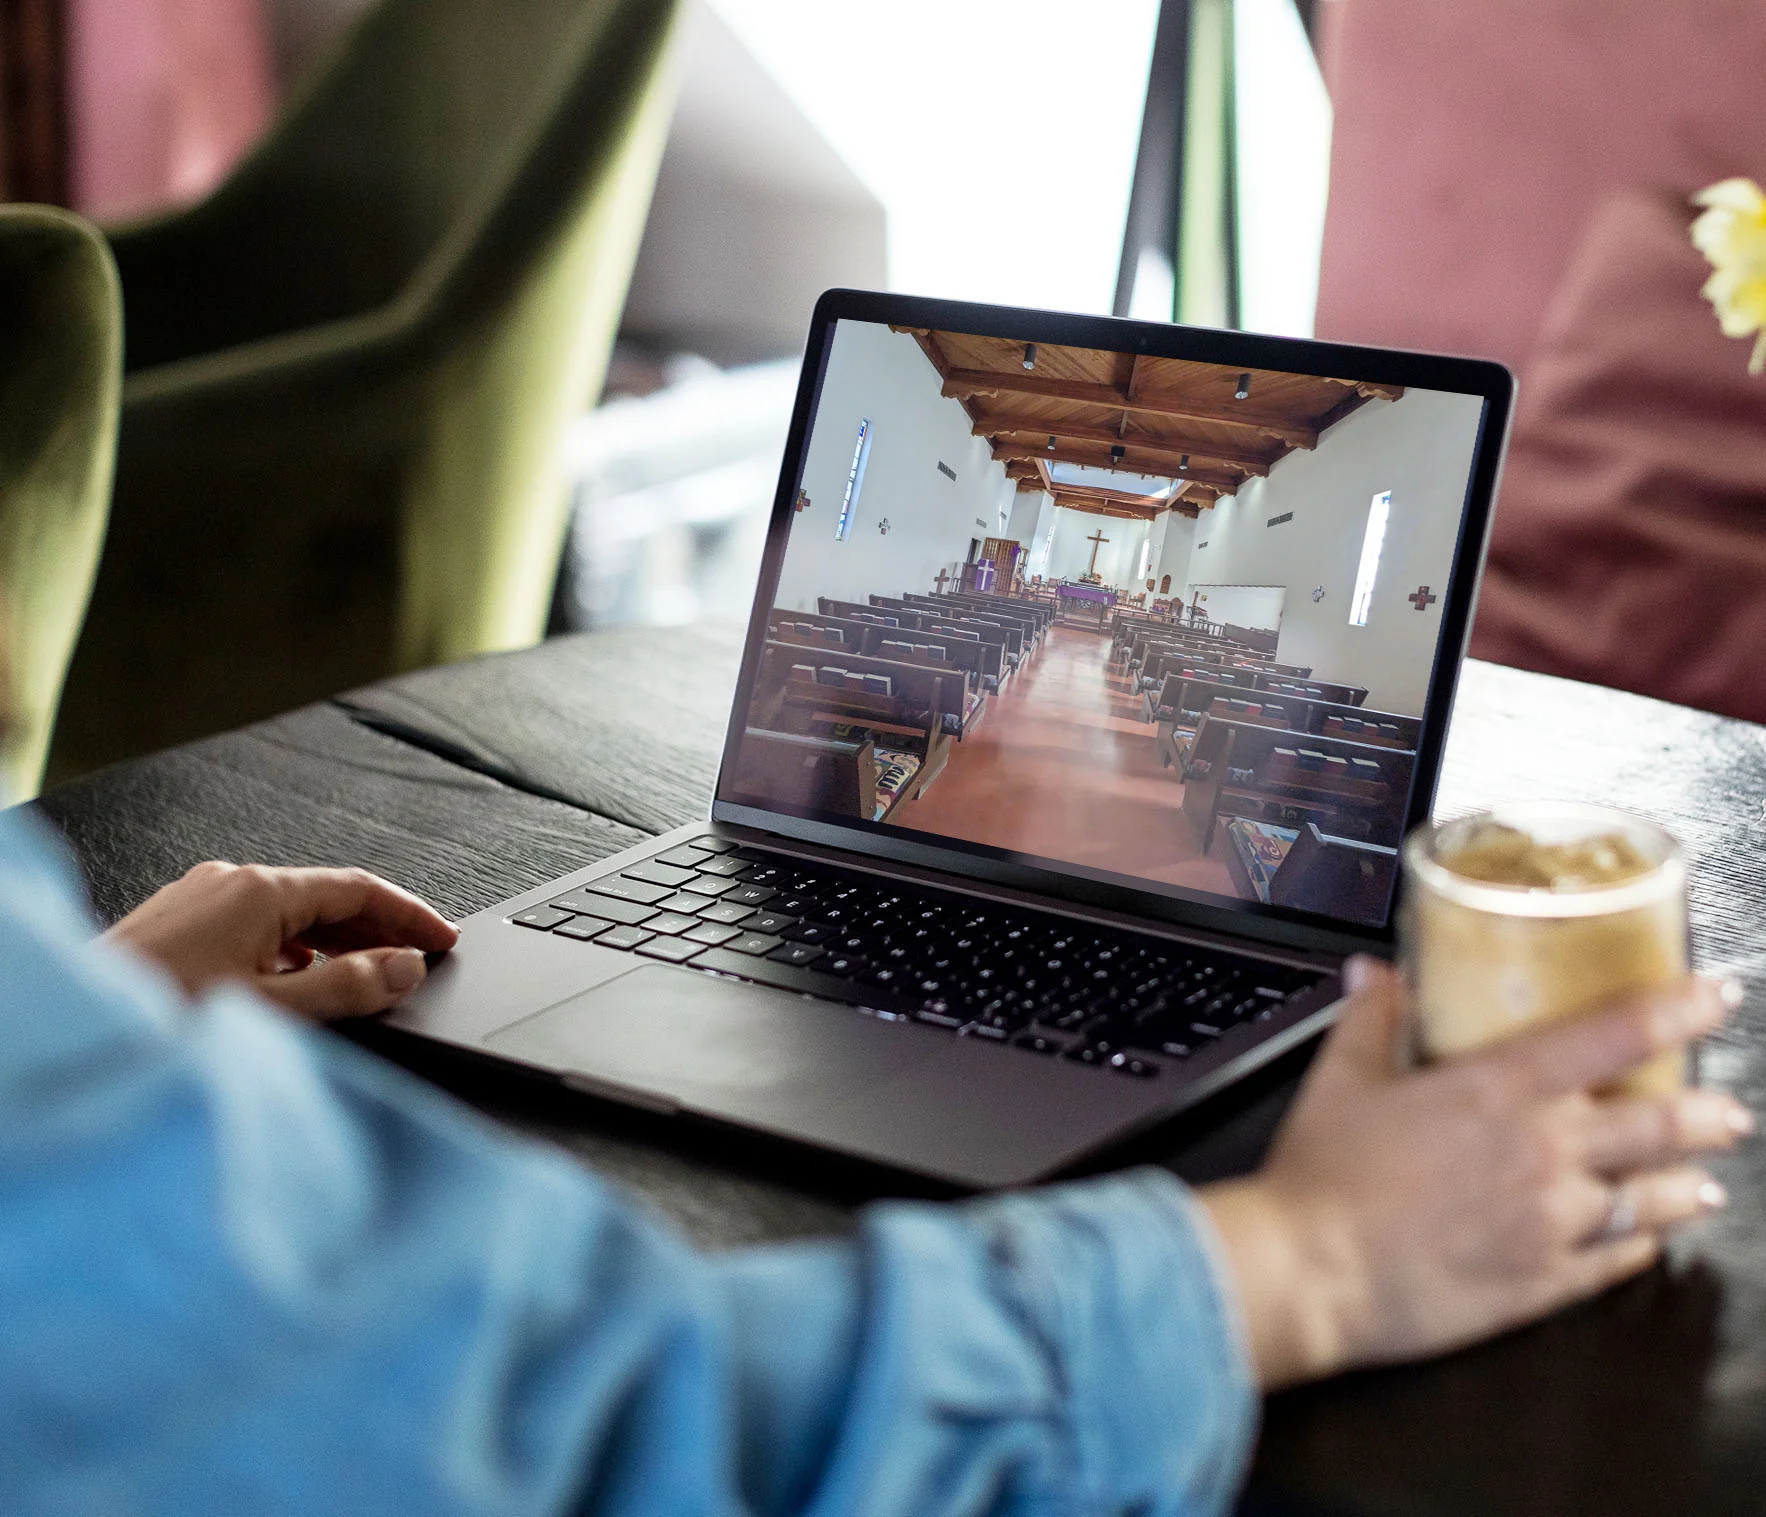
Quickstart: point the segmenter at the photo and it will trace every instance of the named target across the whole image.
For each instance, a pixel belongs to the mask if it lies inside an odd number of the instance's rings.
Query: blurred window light
[[[1234,108],[1239,305],[1238,324],[1246,330],[1305,338],[1313,334],[1328,185],[1332,110],[1315,54],[1293,0],[1234,0],[1233,28]]]
[[[963,299],[1107,313],[1114,295],[1158,6],[1157,0],[1111,0],[1108,5],[1076,6],[1069,0],[893,0],[887,7],[847,0],[710,0],[715,9],[884,205],[888,219],[889,276],[892,289]]]

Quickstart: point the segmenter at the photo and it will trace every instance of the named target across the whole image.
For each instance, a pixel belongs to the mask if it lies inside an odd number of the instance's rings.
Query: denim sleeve
[[[1200,1211],[1177,1181],[1153,1171],[956,1206],[878,1205],[843,1239],[706,1256],[562,1156],[509,1138],[403,1072],[234,992],[191,1006],[147,968],[90,943],[57,861],[13,819],[0,820],[0,1509],[13,1516],[94,1512],[424,1514],[972,1514],[1215,1513],[1230,1504],[1254,1427],[1256,1403],[1238,1324]]]

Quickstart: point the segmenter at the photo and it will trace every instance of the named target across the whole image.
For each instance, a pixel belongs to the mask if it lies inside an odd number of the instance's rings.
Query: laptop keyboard
[[[1238,1026],[1270,1019],[1288,998],[1317,984],[1321,976],[1222,951],[1152,939],[1015,906],[990,903],[704,836],[512,917],[522,927],[878,1011],[1043,1056],[1061,1058],[1133,1078],[1152,1078]]]

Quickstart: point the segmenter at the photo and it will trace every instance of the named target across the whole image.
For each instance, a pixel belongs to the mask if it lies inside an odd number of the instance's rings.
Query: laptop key
[[[624,925],[616,927],[600,936],[595,940],[598,946],[609,947],[624,950],[631,950],[651,940],[653,935],[634,926]]]
[[[555,908],[596,916],[624,925],[634,925],[656,915],[656,908],[612,897],[574,892],[549,904]]]
[[[619,875],[591,882],[584,888],[591,894],[602,895],[648,905],[665,898],[672,893],[672,888]]]
[[[1109,1058],[1108,1067],[1113,1070],[1136,1078],[1150,1078],[1157,1075],[1159,1071],[1158,1065],[1120,1050]]]
[[[749,919],[745,925],[752,931],[783,935],[789,929],[796,925],[796,917],[769,910],[762,910]]]
[[[733,855],[712,856],[699,866],[699,872],[716,877],[735,877],[750,867]]]
[[[770,953],[768,957],[783,963],[795,965],[806,965],[823,956],[824,950],[814,945],[799,943],[784,943]]]
[[[867,959],[850,953],[835,953],[823,960],[818,967],[824,972],[843,977],[856,975],[867,966]]]
[[[743,884],[729,891],[726,899],[751,906],[759,906],[773,899],[780,892],[770,887],[748,884]]]
[[[708,835],[690,840],[689,846],[710,852],[722,854],[733,851],[736,846],[733,842]]]
[[[547,932],[570,919],[570,913],[550,906],[539,906],[531,908],[516,915],[511,919],[515,924]]]
[[[782,940],[775,935],[753,932],[745,932],[724,945],[727,950],[757,956],[765,955],[781,945]]]
[[[554,929],[554,935],[585,941],[594,939],[614,926],[613,922],[589,917],[580,916],[572,918]]]
[[[647,920],[644,924],[645,929],[656,934],[672,936],[680,935],[701,924],[696,916],[667,912],[661,912]]]
[[[736,881],[705,875],[698,875],[683,885],[683,890],[710,898],[720,897],[736,888]]]
[[[676,937],[657,937],[646,943],[639,945],[636,951],[640,955],[675,963],[684,962],[705,951],[706,945],[690,942]]]
[[[680,887],[693,877],[695,872],[693,868],[684,868],[665,863],[657,858],[623,871],[621,879],[638,880],[667,887],[671,891]]]
[[[719,901],[708,906],[702,907],[697,914],[703,920],[721,924],[733,925],[742,923],[754,913],[750,908],[734,903]]]
[[[706,903],[706,897],[685,892],[679,892],[655,903],[657,909],[661,911],[685,914],[696,914]]]
[[[799,922],[794,926],[789,926],[783,930],[783,935],[794,941],[812,944],[824,944],[835,935],[835,929],[830,925],[818,922]]]
[[[656,856],[658,862],[694,870],[701,868],[710,854],[704,852],[696,845],[684,845]]]
[[[739,928],[711,922],[704,922],[682,935],[688,939],[708,946],[718,946],[741,934]]]

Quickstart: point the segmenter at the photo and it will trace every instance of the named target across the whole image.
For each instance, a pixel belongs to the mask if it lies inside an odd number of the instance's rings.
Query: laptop
[[[835,290],[815,310],[709,816],[479,912],[392,1024],[629,1106],[762,1132],[967,1188],[1013,1186],[1055,1174],[1195,1104],[1321,1031],[1333,1020],[1346,956],[1391,951],[1400,838],[1430,814],[1513,394],[1510,374],[1491,363],[1166,325]]]

